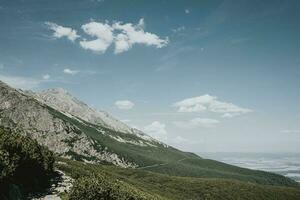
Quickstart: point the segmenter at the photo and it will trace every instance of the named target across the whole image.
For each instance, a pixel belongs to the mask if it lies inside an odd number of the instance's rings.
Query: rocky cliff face
[[[37,140],[41,145],[45,145],[51,150],[60,155],[68,157],[76,155],[87,161],[91,161],[95,162],[100,161],[106,161],[124,167],[134,167],[134,164],[127,161],[116,154],[108,151],[106,147],[102,146],[96,141],[88,136],[75,124],[69,118],[69,117],[50,107],[45,104],[43,104],[31,96],[12,88],[0,81],[0,125],[17,131],[17,130],[30,137]]]

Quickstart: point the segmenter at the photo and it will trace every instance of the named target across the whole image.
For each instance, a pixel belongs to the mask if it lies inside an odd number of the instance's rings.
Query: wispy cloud
[[[186,9],[184,10],[186,14],[189,14],[190,12],[190,10],[188,9]]]
[[[199,142],[200,141],[193,141],[181,136],[176,136],[169,134],[166,128],[167,127],[166,124],[159,121],[153,121],[153,122],[141,129],[142,130],[149,135],[154,138],[160,141],[164,142],[168,144],[172,144],[177,145],[182,144],[180,145],[187,144],[195,144]]]
[[[222,114],[222,117],[228,118],[248,113],[253,112],[252,110],[247,108],[243,108],[233,104],[234,103],[230,103],[219,101],[217,97],[206,94],[201,96],[189,98],[183,100],[175,103],[171,106],[176,107],[178,112],[199,112],[208,111]]]
[[[135,25],[131,23],[116,22],[112,24],[107,21],[103,23],[93,21],[82,25],[81,27],[86,35],[87,35],[96,39],[89,40],[85,38],[79,42],[80,46],[85,49],[101,54],[106,52],[108,48],[112,45],[114,45],[114,53],[117,54],[122,53],[129,50],[136,44],[140,44],[148,46],[153,46],[157,48],[161,48],[167,45],[169,42],[168,38],[162,39],[156,34],[145,31],[145,23],[143,18],[141,18],[138,24]],[[53,36],[57,38],[67,37],[69,40],[74,41],[80,37],[74,29],[67,27],[60,26],[54,23],[46,22],[46,23],[54,32]]]
[[[68,27],[64,27],[51,22],[47,22],[45,23],[48,27],[48,28],[54,31],[53,33],[53,37],[58,38],[66,37],[67,38],[73,42],[78,38],[80,37],[77,33],[77,31],[73,29]]]
[[[135,105],[134,103],[128,100],[119,100],[115,102],[115,106],[122,110],[127,110],[132,109]]]
[[[75,75],[79,73],[79,70],[74,70],[67,68],[66,67],[63,71],[63,73],[71,75]]]
[[[144,127],[143,130],[144,132],[148,134],[152,137],[158,140],[165,141],[167,140],[167,135],[166,126],[165,124],[158,121],[155,121],[150,124]]]
[[[179,27],[172,29],[172,32],[176,33],[184,31],[186,29],[185,26],[179,26]]]

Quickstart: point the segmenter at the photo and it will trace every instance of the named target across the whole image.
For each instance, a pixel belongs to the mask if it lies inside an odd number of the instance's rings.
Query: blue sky
[[[56,87],[63,87],[75,96],[96,108],[108,111],[118,118],[170,144],[185,150],[198,152],[205,151],[281,152],[300,152],[300,94],[299,90],[300,82],[300,2],[291,0],[287,1],[248,0],[238,1],[161,1],[63,0],[42,1],[34,0],[0,0],[0,79],[14,86],[26,89],[39,90]]]

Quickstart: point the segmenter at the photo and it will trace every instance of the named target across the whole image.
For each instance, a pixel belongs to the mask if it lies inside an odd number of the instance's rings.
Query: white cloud
[[[300,133],[300,130],[283,130],[280,132],[285,133]]]
[[[113,29],[109,24],[105,23],[93,22],[91,22],[83,25],[82,24],[82,28],[85,33],[93,37],[95,37],[98,39],[88,41],[86,40],[80,41],[80,45],[85,49],[87,49],[100,53],[104,53],[111,44],[112,43],[114,38],[113,33]]]
[[[155,121],[150,124],[144,127],[143,131],[148,134],[152,137],[158,140],[162,141],[166,141],[167,137],[166,125],[158,121]]]
[[[103,40],[99,39],[95,39],[97,40],[85,41],[87,40],[80,41],[80,44],[82,48],[89,50],[91,50],[98,53],[105,53],[105,52],[109,46],[111,44],[104,43]]]
[[[129,41],[129,40],[128,36],[122,33],[121,33],[117,35],[115,39],[115,48],[114,53],[116,54],[121,53],[125,51],[128,51],[132,46]]]
[[[55,38],[59,38],[66,37],[73,42],[78,38],[80,37],[77,33],[77,31],[73,29],[68,27],[64,27],[51,22],[47,22],[45,23],[49,28],[50,29],[54,31],[53,35]]]
[[[0,80],[15,88],[28,89],[33,89],[38,87],[41,82],[42,81],[31,78],[18,76],[12,76],[0,75]]]
[[[50,75],[48,74],[46,74],[41,77],[45,80],[49,80],[50,79]]]
[[[176,107],[178,112],[199,112],[208,111],[216,113],[220,113],[223,114],[223,117],[230,117],[237,116],[239,115],[248,113],[253,111],[249,109],[240,107],[231,103],[230,103],[219,101],[217,97],[206,94],[201,96],[190,98],[185,99],[181,101],[174,103],[173,106]]]
[[[62,71],[66,74],[75,75],[80,72],[77,70],[72,70],[68,68],[67,68]]]
[[[128,110],[133,108],[135,104],[132,102],[128,100],[120,100],[115,102],[115,106],[116,106],[120,109],[124,110]]]
[[[143,17],[136,26],[130,23],[126,23],[124,24],[121,22],[117,22],[112,25],[115,31],[116,30],[120,31],[122,32],[116,35],[115,46],[115,53],[121,53],[128,50],[135,44],[143,44],[147,46],[154,46],[157,48],[161,48],[167,45],[168,43],[168,39],[162,39],[158,36],[155,34],[147,32],[144,31],[145,23]]]
[[[190,13],[190,10],[189,9],[185,9],[185,13],[188,14]]]
[[[168,38],[162,39],[156,34],[145,31],[145,23],[143,18],[141,18],[138,24],[135,25],[131,23],[116,22],[111,24],[107,21],[103,23],[93,21],[83,25],[81,27],[86,34],[91,37],[94,37],[94,39],[89,40],[85,38],[79,42],[80,46],[85,49],[93,51],[100,54],[105,53],[110,46],[114,44],[114,53],[116,54],[121,53],[127,51],[132,48],[136,44],[140,44],[148,46],[153,46],[157,48],[161,48],[167,45],[169,42]],[[73,41],[80,37],[75,30],[71,28],[60,26],[54,23],[46,22],[50,29],[54,31],[54,37],[58,38],[65,37]]]
[[[200,128],[198,127],[210,128],[215,127],[219,122],[219,121],[215,119],[203,118],[195,118],[188,121],[178,121],[174,122],[174,125],[180,128],[189,129]]]

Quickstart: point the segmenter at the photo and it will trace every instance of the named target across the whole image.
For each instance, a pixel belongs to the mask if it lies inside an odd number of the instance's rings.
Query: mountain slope
[[[56,88],[54,89],[49,89],[41,92],[31,93],[36,99],[59,111],[70,114],[91,123],[100,125],[113,130],[122,132],[127,133],[133,133],[134,129],[130,127],[118,120],[114,118],[106,112],[97,110],[88,106],[88,105],[80,101],[74,97],[65,90],[61,88]]]
[[[134,165],[132,163],[128,163],[117,155],[106,151],[105,147],[101,147],[97,142],[85,134],[65,116],[46,105],[41,103],[30,96],[24,94],[19,91],[12,88],[0,81],[0,125],[11,128],[12,130],[17,131],[32,138],[37,140],[42,145],[46,146],[55,153],[69,157],[76,155],[88,159],[92,159],[96,161],[106,161],[125,167]]]
[[[62,112],[51,107],[42,102],[35,99],[33,94],[14,89],[0,81],[0,125],[17,130],[30,137],[37,140],[41,144],[49,147],[49,149],[60,155],[75,158],[79,160],[92,161],[92,162],[105,161],[124,167],[134,167],[139,165],[143,165],[143,152],[140,156],[141,149],[154,149],[157,154],[162,149],[168,150],[165,145],[140,132],[125,133],[113,130],[101,125],[89,123],[81,118],[75,116],[70,113]],[[154,159],[150,164],[157,162]],[[63,101],[56,101],[60,103]]]
[[[147,193],[147,199],[168,200],[196,199],[223,200],[235,200],[239,199],[248,200],[295,200],[300,199],[300,188],[290,187],[282,187],[254,184],[252,183],[220,178],[216,179],[212,178],[198,178],[184,177],[168,176],[143,170],[131,169],[124,169],[112,166],[98,165],[88,164],[84,166],[81,162],[77,162],[64,159],[59,159],[60,161],[57,167],[76,180],[74,184],[75,186],[69,195],[70,199],[75,196],[85,196],[85,199],[101,199],[100,195],[98,195],[103,187],[106,187],[98,176],[105,177],[105,179],[115,183],[114,185],[128,185],[135,188],[136,190]]]
[[[245,169],[225,164],[220,162],[204,159],[194,154],[181,151],[169,146],[163,144],[142,133],[133,133],[123,132],[104,126],[99,123],[91,123],[81,118],[79,114],[75,117],[72,107],[68,102],[65,110],[56,110],[62,105],[46,105],[44,101],[34,99],[32,94],[25,93],[14,89],[1,82],[0,83],[0,125],[2,125],[17,130],[30,137],[37,140],[40,144],[44,145],[59,155],[87,162],[108,162],[123,167],[139,168],[142,170],[147,170],[176,176],[218,178],[234,179],[249,182],[272,185],[286,185],[293,186],[297,185],[295,182],[282,176],[270,173]],[[51,101],[51,102],[60,104],[63,100]],[[73,113],[65,112],[70,109]],[[72,102],[76,102],[71,96]]]

